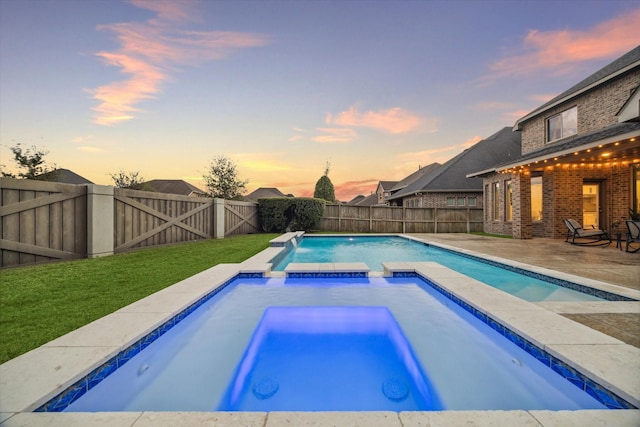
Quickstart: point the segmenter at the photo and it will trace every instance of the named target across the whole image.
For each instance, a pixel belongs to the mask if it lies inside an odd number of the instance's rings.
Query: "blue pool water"
[[[431,246],[396,236],[354,236],[334,237],[306,236],[279,262],[272,267],[273,271],[283,271],[289,263],[323,263],[346,262],[365,262],[372,271],[383,271],[382,262],[422,262],[429,261],[438,263],[501,290],[530,302],[549,301],[602,301],[597,296],[581,292],[501,268]]]
[[[482,410],[539,409],[556,410],[605,409],[604,405],[456,304],[418,277],[405,278],[333,279],[250,279],[238,278],[67,407],[66,411],[218,411],[339,410]]]

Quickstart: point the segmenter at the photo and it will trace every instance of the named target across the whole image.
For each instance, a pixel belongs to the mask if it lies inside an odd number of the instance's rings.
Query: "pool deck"
[[[423,241],[446,245],[447,246],[511,260],[591,279],[605,282],[635,290],[640,290],[640,252],[627,253],[616,247],[615,242],[605,247],[589,247],[572,245],[561,239],[540,239],[522,240],[506,239],[466,234],[408,234],[410,236]],[[543,303],[547,308],[638,348],[640,348],[640,304],[578,303]]]
[[[242,264],[223,264],[200,273],[1,365],[0,370],[0,426],[201,426],[405,426],[558,426],[640,426],[640,410],[526,411],[356,412],[273,412],[269,413],[181,412],[40,413],[30,412],[151,331],[241,271],[258,272],[266,270],[263,254]],[[507,326],[536,345],[607,387],[636,406],[640,403],[640,349],[626,343],[614,334],[599,332],[597,327],[569,319],[573,315],[599,316],[606,314],[627,316],[640,314],[640,302],[566,303],[530,303],[481,284],[447,268],[427,263],[396,263],[388,268],[397,271],[413,270],[423,275],[493,319]],[[554,270],[562,274],[579,276],[589,283],[636,297],[640,296],[640,254],[627,254],[614,248],[593,248],[575,247],[558,241],[539,239],[519,241],[458,234],[446,235],[416,234],[411,237],[442,245],[536,266],[541,271]]]

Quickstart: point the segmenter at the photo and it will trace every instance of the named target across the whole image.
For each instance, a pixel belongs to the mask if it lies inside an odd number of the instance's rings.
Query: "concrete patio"
[[[615,242],[608,246],[591,247],[571,245],[560,239],[547,239],[539,238],[527,240],[506,239],[466,234],[410,234],[410,236],[429,242],[433,242],[525,263],[587,278],[605,282],[640,291],[640,252],[628,253],[616,247]],[[640,348],[640,303],[617,304],[553,303],[543,303],[545,307],[592,328],[619,339],[628,344]]]

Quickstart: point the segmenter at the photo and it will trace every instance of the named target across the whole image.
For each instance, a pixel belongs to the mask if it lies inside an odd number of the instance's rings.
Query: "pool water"
[[[366,236],[330,237],[306,236],[279,262],[272,267],[273,271],[283,271],[289,263],[324,263],[347,262],[365,262],[372,271],[383,271],[382,262],[436,262],[491,286],[530,302],[551,301],[603,301],[599,297],[571,289],[501,268],[434,247],[397,236]]]
[[[556,410],[605,409],[604,405],[568,381],[417,277],[409,278],[327,279],[236,279],[224,289],[67,407],[66,411],[174,411],[373,410],[486,410],[537,409]],[[353,399],[331,399],[336,390],[346,390]],[[352,367],[362,359],[360,372]]]
[[[270,307],[266,309],[220,406],[223,410],[246,411],[259,410],[263,411],[374,410],[397,410],[399,403],[404,410],[440,409],[440,404],[415,358],[409,344],[387,307],[362,307],[326,306],[322,307]]]

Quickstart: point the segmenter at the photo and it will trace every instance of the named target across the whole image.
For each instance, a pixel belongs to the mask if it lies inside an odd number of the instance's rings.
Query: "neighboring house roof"
[[[57,169],[40,175],[36,178],[39,180],[49,181],[61,183],[75,184],[79,185],[86,184],[93,184],[93,182],[81,176],[70,170],[66,169]]]
[[[356,205],[366,197],[363,195],[357,195],[357,196],[350,200],[347,204],[352,205]]]
[[[270,187],[260,187],[244,198],[256,201],[261,198],[287,197],[294,197],[290,194],[286,195],[276,188]]]
[[[371,206],[378,205],[378,197],[376,193],[374,193],[367,196],[365,197],[357,203],[355,204],[358,206]]]
[[[406,187],[417,180],[423,176],[432,172],[442,165],[439,163],[433,163],[423,167],[419,167],[419,169],[403,179],[390,189],[391,192],[396,192]]]
[[[379,186],[381,186],[384,192],[385,191],[389,191],[399,182],[397,181],[379,181]]]
[[[207,193],[183,180],[156,179],[143,183],[143,186],[157,192],[169,194],[174,194],[188,196],[196,195],[197,196],[203,196]]]
[[[451,159],[435,170],[415,181],[404,189],[392,195],[389,199],[396,199],[422,192],[448,192],[471,191],[482,191],[482,180],[477,178],[467,178],[467,175],[475,171],[487,168],[498,163],[502,163],[520,157],[521,145],[520,133],[512,131],[511,127],[505,127],[489,137],[480,141]]]
[[[514,130],[519,130],[522,123],[538,115],[591,89],[600,85],[606,81],[615,78],[640,65],[640,46],[637,47],[568,89],[533,111],[516,121],[514,126]]]

